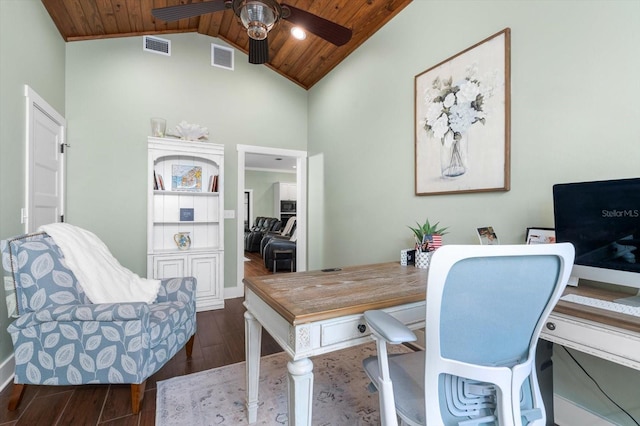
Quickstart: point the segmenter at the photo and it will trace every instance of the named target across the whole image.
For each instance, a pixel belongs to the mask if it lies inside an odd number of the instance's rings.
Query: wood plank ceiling
[[[249,44],[246,32],[231,10],[207,14],[199,17],[169,23],[153,18],[151,9],[186,3],[195,3],[203,0],[41,0],[65,41],[69,42],[95,39],[189,32],[196,32],[218,38],[246,53]],[[265,65],[308,90],[412,1],[410,0],[285,0],[284,3],[307,11],[351,29],[354,33],[351,41],[344,46],[338,47],[310,33],[305,40],[301,41],[290,36],[291,23],[283,19],[269,34],[270,61]]]

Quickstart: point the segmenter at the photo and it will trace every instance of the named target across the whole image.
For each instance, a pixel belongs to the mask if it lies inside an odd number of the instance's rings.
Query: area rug
[[[245,362],[157,382],[156,426],[178,425],[247,425],[245,402]],[[376,352],[374,343],[359,346],[311,358],[314,374],[312,424],[325,426],[360,425],[379,425],[378,394],[369,392],[367,388],[369,381],[362,368],[362,360]],[[284,352],[261,358],[259,388],[259,405],[256,425],[288,425],[287,392],[287,367],[288,357]],[[399,345],[389,346],[389,353],[410,352],[406,347]]]

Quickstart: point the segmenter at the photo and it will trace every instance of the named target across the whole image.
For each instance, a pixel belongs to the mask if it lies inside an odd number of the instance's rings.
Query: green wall
[[[24,206],[25,146],[25,107],[24,84],[28,85],[64,116],[65,106],[64,79],[65,71],[65,43],[39,0],[0,0],[0,238],[5,238],[22,233],[25,227],[21,222],[21,210]],[[0,364],[13,353],[10,337],[6,331],[8,323],[4,294],[0,306]]]
[[[527,226],[553,226],[552,185],[559,182],[635,177],[640,173],[640,131],[636,123],[640,114],[640,1],[438,1],[416,0],[309,91],[309,125],[310,187],[318,178],[324,180],[323,191],[309,192],[309,210],[318,221],[309,220],[310,242],[322,235],[324,244],[309,244],[309,268],[397,260],[400,249],[412,246],[411,233],[406,226],[428,218],[451,228],[444,242],[477,244],[476,227],[493,225],[503,243],[522,243]],[[414,196],[414,76],[506,27],[512,30],[511,191],[505,192],[427,196]],[[558,366],[555,370],[558,393],[623,425],[629,420],[601,396],[577,368],[556,351]],[[640,419],[640,373],[580,354],[592,371],[596,370],[603,386]]]
[[[167,121],[167,129],[173,129],[182,120],[209,128],[211,142],[225,144],[225,168],[224,185],[226,210],[237,210],[237,144],[306,150],[307,130],[307,92],[267,68],[248,64],[246,55],[236,51],[234,71],[212,67],[210,57],[211,43],[223,43],[217,39],[191,33],[163,36],[171,41],[172,56],[168,57],[143,51],[141,37],[67,43],[66,109],[71,147],[68,163],[68,217],[70,222],[89,229],[102,238],[122,264],[138,273],[146,275],[146,229],[147,137],[150,132],[150,117],[164,117]],[[225,220],[225,287],[236,287],[237,218]],[[284,118],[288,121],[286,126],[273,126]]]

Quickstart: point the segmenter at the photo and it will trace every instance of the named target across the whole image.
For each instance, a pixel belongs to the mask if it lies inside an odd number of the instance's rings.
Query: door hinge
[[[63,223],[65,222],[64,217],[64,215],[60,215],[60,222]]]
[[[65,147],[70,147],[70,145],[66,143],[61,143],[60,146],[60,153],[63,154],[65,153]]]

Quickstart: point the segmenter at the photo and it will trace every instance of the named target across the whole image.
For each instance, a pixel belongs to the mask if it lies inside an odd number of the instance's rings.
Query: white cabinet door
[[[218,284],[221,280],[219,278],[219,256],[216,254],[208,254],[206,255],[190,255],[188,258],[190,275],[197,279],[197,297],[198,303],[207,303],[214,299],[218,299],[220,295],[220,290]]]
[[[224,302],[222,288],[222,253],[187,253],[183,254],[175,254],[159,255],[153,256],[153,277],[157,279],[190,276],[195,277],[197,281],[196,286],[196,307],[197,311],[216,309],[220,309],[224,307]]]
[[[171,256],[155,256],[153,262],[153,274],[154,278],[159,279],[178,277],[185,277],[187,272],[186,263],[186,257],[182,255],[173,255]]]
[[[281,188],[282,190],[281,199],[284,200],[295,200],[297,199],[296,188],[296,184],[294,183],[283,183]]]

